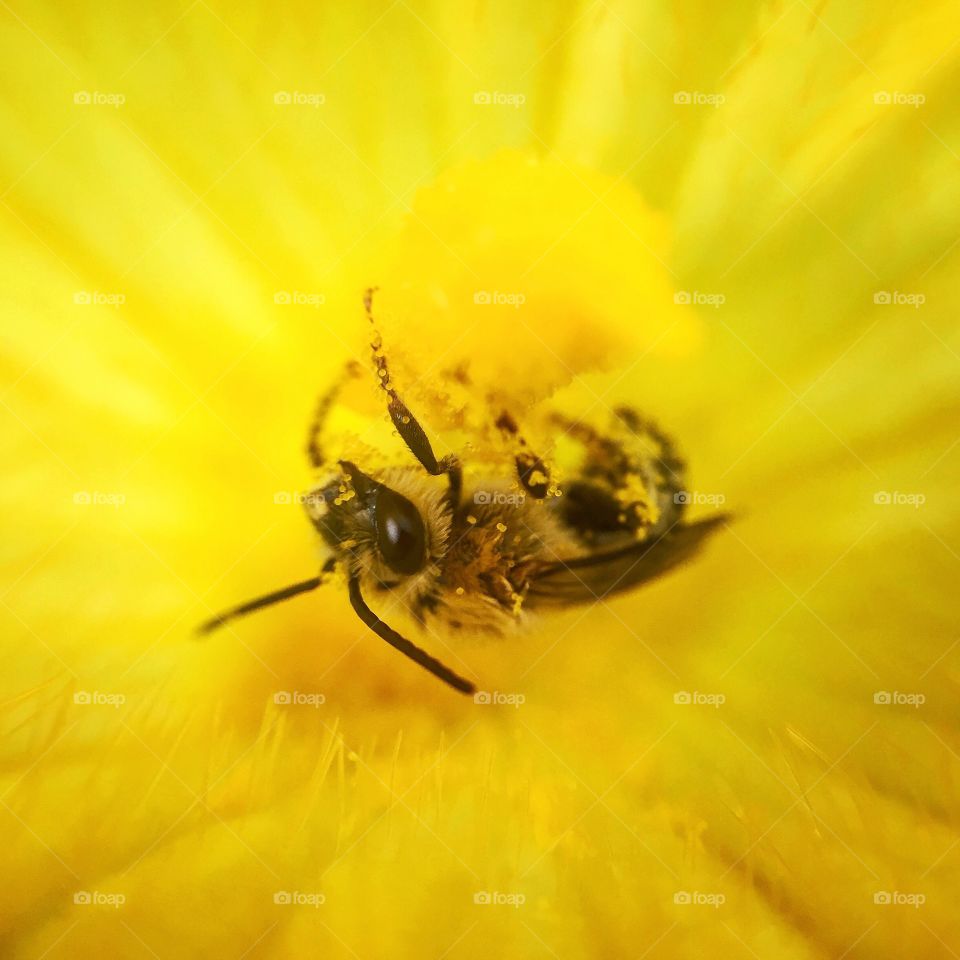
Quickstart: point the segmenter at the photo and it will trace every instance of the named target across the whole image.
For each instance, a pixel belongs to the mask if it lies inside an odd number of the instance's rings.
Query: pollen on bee
[[[503,522],[498,522],[496,525],[497,530],[503,533],[507,531],[507,527]]]
[[[474,525],[478,522],[476,517],[472,515],[467,515],[466,520],[469,524]]]
[[[458,586],[454,592],[458,595],[464,595],[465,591],[465,590],[462,586]]]

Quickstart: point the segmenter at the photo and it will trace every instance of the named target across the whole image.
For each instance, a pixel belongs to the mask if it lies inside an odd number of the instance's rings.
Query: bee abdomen
[[[566,485],[558,506],[563,522],[587,545],[593,547],[621,539],[626,535],[639,539],[657,535],[678,521],[683,513],[685,498],[677,495],[684,489],[685,464],[676,452],[669,437],[654,424],[630,408],[621,407],[616,410],[607,434],[587,424],[562,421],[566,431],[583,443],[584,455],[579,474]]]

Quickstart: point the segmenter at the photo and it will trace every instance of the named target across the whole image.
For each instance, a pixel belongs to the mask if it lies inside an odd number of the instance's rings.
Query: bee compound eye
[[[377,492],[374,510],[378,549],[385,563],[397,573],[408,575],[415,573],[422,569],[426,561],[426,532],[422,518],[414,503],[387,487],[381,487]]]

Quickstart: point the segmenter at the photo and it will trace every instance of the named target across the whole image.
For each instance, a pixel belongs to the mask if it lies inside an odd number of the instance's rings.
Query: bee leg
[[[462,482],[462,469],[455,456],[450,455],[440,460],[436,458],[426,432],[398,394],[391,381],[386,356],[383,349],[382,338],[374,325],[374,335],[371,344],[371,350],[379,382],[388,399],[388,412],[395,427],[410,451],[428,473],[433,476],[447,475],[449,485],[447,497],[453,509],[459,504]],[[369,288],[364,295],[364,307],[371,324],[375,323],[372,313],[372,298],[377,288]]]
[[[306,451],[310,465],[315,469],[319,469],[325,462],[321,441],[322,432],[329,412],[345,383],[350,378],[359,376],[360,372],[359,365],[354,362],[349,362],[346,366],[342,374],[337,380],[319,399],[308,431]]]
[[[456,510],[460,503],[462,488],[462,468],[457,459],[451,456],[448,460],[446,471],[448,482],[447,500],[452,510]]]
[[[361,593],[359,583],[356,577],[351,576],[349,583],[349,593],[351,604],[362,622],[382,639],[441,680],[462,693],[471,694],[475,692],[475,685],[460,676],[395,631],[379,618],[367,605]]]
[[[549,473],[541,458],[528,448],[527,442],[520,432],[516,421],[507,411],[503,411],[494,423],[504,435],[514,440],[520,448],[514,459],[518,478],[521,485],[534,499],[544,499],[547,495],[550,485]]]

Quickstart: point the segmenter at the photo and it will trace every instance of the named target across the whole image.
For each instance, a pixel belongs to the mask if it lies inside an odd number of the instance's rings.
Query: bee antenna
[[[460,692],[473,695],[476,689],[471,682],[463,678],[395,631],[379,618],[367,605],[361,593],[358,579],[352,576],[349,581],[349,595],[351,603],[360,620],[382,639],[435,676]]]
[[[265,607],[284,601],[300,594],[311,591],[322,585],[333,566],[333,561],[328,561],[325,565],[321,575],[288,586],[224,611],[201,624],[197,628],[197,634],[206,635],[211,633],[233,620]]]

